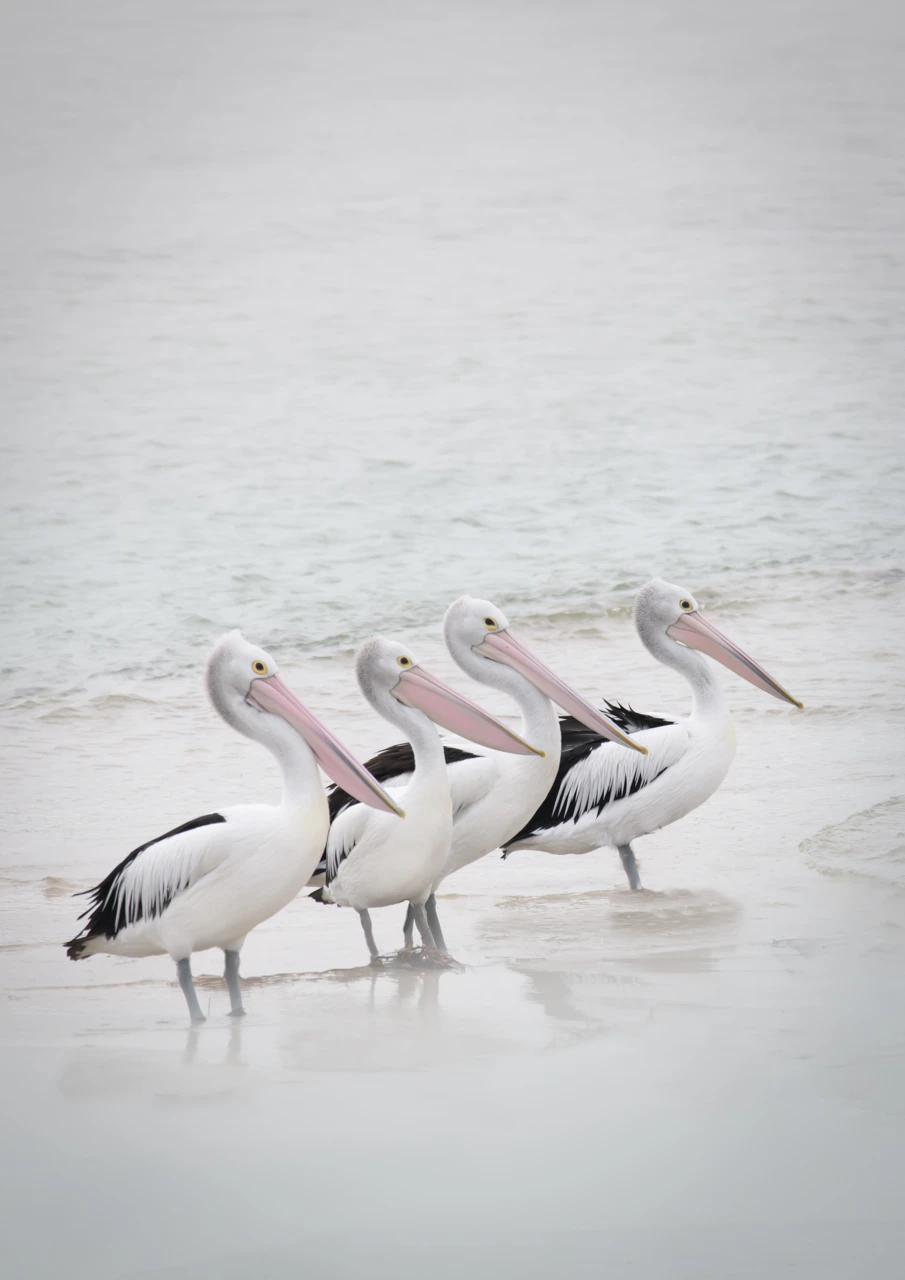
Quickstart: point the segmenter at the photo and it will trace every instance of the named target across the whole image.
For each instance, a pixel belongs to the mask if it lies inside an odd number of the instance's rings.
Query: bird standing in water
[[[317,765],[365,805],[381,810],[396,826],[403,812],[369,773],[281,680],[274,657],[233,631],[219,640],[207,663],[205,684],[216,711],[237,731],[261,743],[277,758],[284,781],[280,805],[245,804],[228,807],[192,820],[135,849],[92,890],[84,931],[65,945],[70,959],[80,960],[99,953],[135,957],[165,954],[172,956],[193,1024],[204,1021],[192,978],[190,955],[214,947],[224,950],[226,979],[233,1016],[244,1014],[239,977],[239,955],[247,932],[286,906],[307,882],[323,850],[329,826],[329,809]]]
[[[756,662],[701,615],[692,593],[658,578],[646,583],[637,594],[634,613],[638,636],[654,658],[684,676],[692,690],[692,714],[674,722],[607,703],[609,714],[648,751],[644,757],[613,750],[612,745],[571,718],[562,721],[562,755],[555,781],[529,821],[504,846],[506,856],[515,850],[534,849],[557,854],[583,854],[607,845],[618,849],[631,889],[642,888],[632,842],[682,818],[707,800],[723,782],[735,753],[735,734],[721,684],[705,654],[768,694],[798,708],[803,707]]]
[[[403,825],[359,805],[345,808],[332,823],[326,847],[325,886],[316,896],[321,901],[355,908],[359,913],[372,961],[378,958],[369,912],[373,908],[409,901],[426,950],[432,951],[444,943],[435,938],[424,907],[448,858],[453,829],[453,810],[447,766],[437,724],[496,751],[538,758],[534,747],[424,669],[403,642],[375,637],[363,644],[356,657],[356,673],[362,692],[377,712],[406,735],[412,763],[404,785],[396,781],[389,791],[395,803],[405,808],[406,820]]]

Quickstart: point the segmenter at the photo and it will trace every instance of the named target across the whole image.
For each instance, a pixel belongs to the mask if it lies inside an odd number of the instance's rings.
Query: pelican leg
[[[192,1024],[198,1024],[206,1020],[199,1003],[194,985],[191,971],[190,958],[186,957],[177,961],[177,971],[178,979],[187,1003]]]
[[[624,870],[628,878],[630,886],[632,890],[640,890],[642,887],[639,873],[634,853],[630,844],[618,845],[618,849]]]
[[[425,904],[425,914],[437,949],[444,953],[448,953],[448,949],[445,943],[438,916],[435,894],[431,893]]]
[[[410,903],[405,924],[405,947],[397,955],[397,960],[407,966],[411,965],[458,969],[462,967],[449,955],[440,926],[433,893],[424,904],[419,906]],[[417,924],[422,944],[420,951],[412,948],[413,928]]]
[[[424,905],[416,905],[412,904],[414,919],[421,937],[423,948],[437,950]]]
[[[413,937],[415,916],[413,906],[409,902],[404,923],[404,950],[411,950],[413,946]]]
[[[379,954],[374,937],[369,911],[365,909],[358,912],[368,948],[372,961],[378,958]]]
[[[230,1016],[237,1017],[245,1016],[246,1012],[243,1007],[239,973],[240,956],[238,951],[230,950],[224,950],[225,965],[224,974],[230,998],[231,1007]]]

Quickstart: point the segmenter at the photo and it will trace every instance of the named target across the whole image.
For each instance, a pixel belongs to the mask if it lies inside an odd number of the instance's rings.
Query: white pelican
[[[283,795],[280,805],[236,805],[195,819],[135,849],[90,893],[88,920],[81,935],[64,945],[73,961],[99,953],[137,957],[168,953],[174,960],[193,1024],[203,1021],[189,964],[193,952],[217,947],[225,952],[225,975],[233,1015],[243,1015],[239,973],[239,953],[247,933],[289,903],[309,879],[323,849],[329,826],[329,809],[317,766],[367,805],[382,810],[395,825],[404,814],[364,768],[281,680],[274,658],[233,631],[219,640],[207,663],[205,684],[215,709],[231,727],[266,746],[277,759],[283,775]]]
[[[395,802],[406,809],[404,825],[358,805],[346,807],[332,823],[326,845],[325,887],[314,896],[321,901],[357,909],[372,960],[378,956],[368,910],[408,901],[427,949],[435,943],[423,906],[447,860],[451,842],[453,806],[444,749],[435,724],[495,750],[539,759],[539,752],[476,705],[427,672],[402,642],[375,637],[362,645],[356,656],[356,674],[364,696],[380,715],[407,735],[410,764],[404,787],[398,782],[389,790]]]
[[[632,890],[642,888],[631,841],[679,820],[708,799],[717,790],[728,772],[735,750],[735,735],[721,686],[712,667],[694,649],[713,658],[766,693],[799,708],[803,705],[785,691],[766,671],[702,616],[693,595],[679,587],[656,578],[644,585],[635,599],[635,623],[640,639],[654,658],[682,674],[692,687],[692,715],[673,722],[607,703],[610,714],[649,751],[645,757],[619,752],[574,721],[562,721],[563,751],[556,779],[531,819],[504,846],[505,856],[518,849],[536,849],[558,854],[582,854],[607,845],[618,850]]]
[[[451,656],[466,673],[484,685],[504,691],[517,702],[523,714],[520,735],[544,754],[518,759],[492,750],[485,754],[448,746],[445,750],[454,821],[451,847],[434,880],[434,891],[446,876],[498,848],[521,828],[554,781],[559,764],[561,743],[559,720],[550,699],[596,734],[635,750],[624,753],[614,746],[614,753],[634,758],[646,749],[635,744],[612,719],[594,708],[533,655],[512,635],[505,613],[488,600],[463,596],[450,606],[444,620],[444,636]],[[406,744],[398,744],[378,753],[366,766],[391,789],[405,785],[412,773],[412,752]],[[337,786],[330,795],[331,834],[346,812],[356,813],[352,798]],[[427,921],[438,949],[446,950],[433,891],[425,904]],[[405,924],[405,945],[410,945],[415,911],[410,909]]]

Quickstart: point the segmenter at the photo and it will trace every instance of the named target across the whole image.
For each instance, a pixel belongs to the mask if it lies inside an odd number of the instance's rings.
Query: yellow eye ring
[[[490,617],[484,617],[484,624],[489,630],[493,630],[497,629],[497,624],[495,620]]]
[[[253,672],[257,675],[266,675],[268,670],[267,665],[263,662],[259,660],[256,660],[251,663]]]
[[[409,657],[405,656],[400,656],[397,658],[397,662],[400,667],[407,668],[413,665],[412,661]]]
[[[692,609],[692,604],[688,599],[684,599],[680,601],[680,606],[682,610],[689,611]]]

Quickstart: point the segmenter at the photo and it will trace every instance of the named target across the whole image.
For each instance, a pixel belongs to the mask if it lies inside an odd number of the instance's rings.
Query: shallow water
[[[419,1264],[435,1275],[813,1276],[894,1275],[903,1249],[903,767],[905,574],[902,531],[905,163],[897,5],[799,2],[730,12],[715,3],[380,5],[93,2],[3,13],[0,142],[9,187],[0,242],[4,499],[0,963],[7,1234],[14,1276],[169,1277],[393,1274]],[[439,673],[466,687],[439,645],[441,611],[462,590],[497,599],[529,644],[579,688],[663,713],[684,711],[687,692],[643,653],[629,621],[633,590],[655,571],[677,582],[806,704],[797,714],[726,675],[739,753],[726,785],[701,811],[638,844],[646,894],[630,895],[615,856],[487,858],[445,885],[444,917],[462,972],[369,971],[355,919],[301,899],[251,935],[243,955],[251,1017],[230,1027],[214,954],[197,961],[211,1022],[189,1032],[168,960],[67,962],[59,942],[74,932],[75,893],[150,835],[218,805],[276,795],[276,772],[258,748],[229,734],[206,706],[198,678],[208,642],[234,625],[278,653],[292,684],[363,755],[393,737],[362,703],[350,671],[355,644],[374,629],[402,633]],[[394,945],[399,912],[378,916],[378,940]]]

